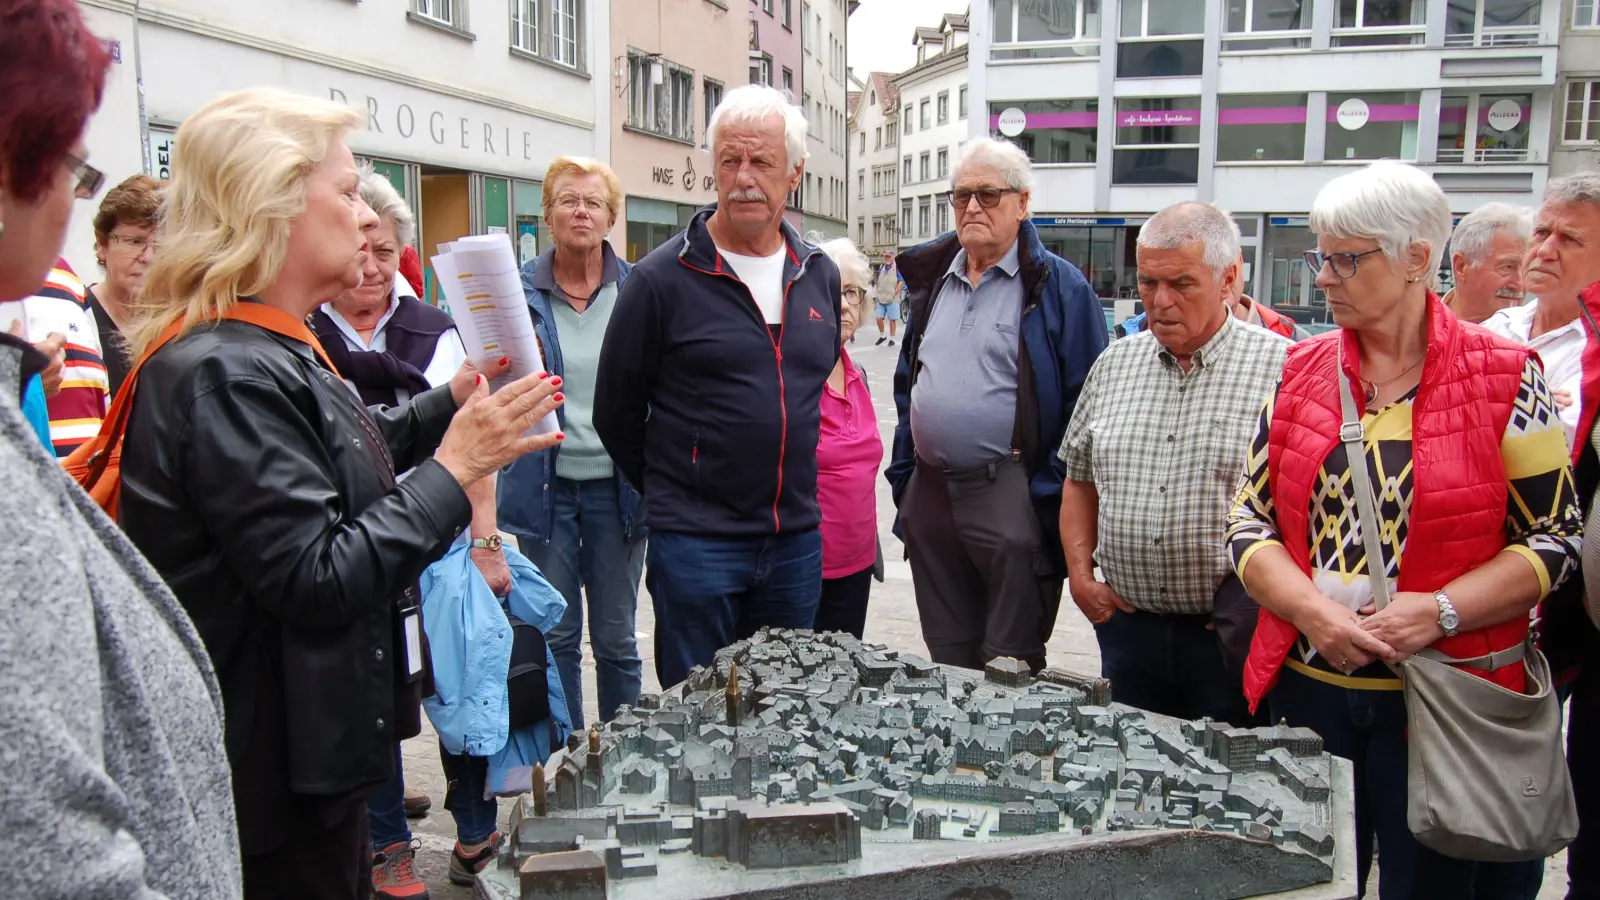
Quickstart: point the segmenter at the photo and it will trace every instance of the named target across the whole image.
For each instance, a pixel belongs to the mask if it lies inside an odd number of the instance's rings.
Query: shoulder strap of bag
[[[1379,530],[1381,526],[1377,513],[1365,449],[1365,430],[1355,402],[1351,383],[1341,360],[1337,361],[1342,422],[1339,436],[1346,454],[1358,511],[1358,523],[1362,536],[1374,603],[1379,611],[1390,602]]]

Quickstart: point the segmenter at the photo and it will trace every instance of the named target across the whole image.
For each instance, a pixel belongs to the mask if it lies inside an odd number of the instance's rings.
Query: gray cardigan
[[[216,678],[197,634],[173,595],[119,529],[71,480],[42,446],[17,407],[18,350],[0,346],[0,548],[0,859],[6,860],[6,896],[82,900],[235,898],[242,895],[240,861],[222,729],[222,704]]]

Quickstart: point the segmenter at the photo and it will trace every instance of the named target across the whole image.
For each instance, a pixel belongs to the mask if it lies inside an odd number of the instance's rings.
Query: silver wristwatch
[[[1438,622],[1447,637],[1452,637],[1458,634],[1460,626],[1460,618],[1451,600],[1443,590],[1434,591],[1434,597],[1438,607]]]

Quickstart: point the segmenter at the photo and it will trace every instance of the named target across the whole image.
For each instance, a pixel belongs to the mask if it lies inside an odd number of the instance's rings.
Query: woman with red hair
[[[219,688],[204,647],[181,606],[146,560],[39,443],[17,403],[19,379],[47,363],[22,341],[0,335],[0,519],[13,524],[0,547],[0,725],[0,747],[6,748],[0,786],[10,826],[0,831],[0,858],[10,859],[5,895],[47,898],[167,897],[200,899],[240,896],[242,885]],[[108,59],[100,41],[87,31],[73,0],[0,0],[0,143],[0,303],[34,294],[57,258],[76,200],[94,197],[104,178],[85,161],[84,129],[101,96]]]

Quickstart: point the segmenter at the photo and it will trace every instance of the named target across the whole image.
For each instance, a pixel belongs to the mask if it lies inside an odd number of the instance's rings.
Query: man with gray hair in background
[[[1061,477],[1053,457],[1090,366],[1108,342],[1101,305],[1078,269],[1045,249],[1027,215],[1033,182],[1030,158],[1010,142],[978,137],[961,146],[951,184],[957,231],[899,254],[910,316],[893,385],[898,415],[892,461],[885,472],[899,513],[894,530],[905,539],[924,638],[933,662],[977,669],[1000,655],[1021,660],[1036,671],[1045,665],[1044,644],[1053,629],[1064,572],[1056,526]]]
[[[1230,568],[1223,549],[1226,516],[1246,460],[1255,423],[1280,374],[1290,341],[1275,332],[1245,324],[1230,314],[1228,301],[1238,279],[1239,229],[1228,215],[1208,204],[1184,201],[1158,212],[1140,229],[1136,250],[1138,287],[1150,328],[1113,344],[1092,369],[1058,454],[1066,469],[1060,518],[1072,599],[1095,627],[1105,677],[1111,679],[1112,700],[1188,720],[1205,716],[1242,725],[1249,717],[1242,694],[1242,671],[1225,661],[1213,620],[1214,599]]]
[[[1492,202],[1483,205],[1462,219],[1453,232],[1449,245],[1454,286],[1442,299],[1464,322],[1483,323],[1498,311],[1521,304],[1523,298],[1523,262],[1531,232],[1529,211],[1509,204]]]

